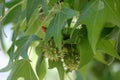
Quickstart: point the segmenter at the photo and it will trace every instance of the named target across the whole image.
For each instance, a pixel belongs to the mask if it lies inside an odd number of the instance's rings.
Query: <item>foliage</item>
[[[11,69],[11,72],[7,80],[17,80],[17,78],[22,77],[26,80],[43,80],[46,74],[47,69],[46,68],[46,60],[49,65],[49,69],[57,68],[59,74],[60,80],[64,80],[65,75],[72,71],[75,71],[77,76],[76,80],[79,80],[81,75],[86,80],[87,78],[90,80],[89,74],[86,78],[86,73],[92,72],[97,78],[96,80],[117,80],[120,78],[116,78],[112,71],[106,67],[110,62],[113,66],[115,62],[118,63],[120,59],[120,0],[10,0],[8,3],[4,0],[0,0],[0,39],[3,51],[6,45],[4,45],[3,36],[5,36],[4,29],[6,25],[11,23],[13,25],[12,30],[13,30],[12,39],[11,38],[12,43],[10,47],[7,51],[10,59],[7,67],[0,70],[0,72],[7,71]],[[29,57],[29,51],[32,46],[35,52],[31,54],[37,54],[38,57],[36,63],[36,67],[31,67],[31,61],[32,61]],[[99,66],[101,67],[100,69],[105,71],[98,70]],[[111,79],[108,75],[112,75]],[[88,71],[86,70],[89,68],[91,69]],[[105,72],[105,75],[101,75]],[[91,80],[95,80],[95,78],[91,79]],[[7,11],[4,9],[8,9]]]

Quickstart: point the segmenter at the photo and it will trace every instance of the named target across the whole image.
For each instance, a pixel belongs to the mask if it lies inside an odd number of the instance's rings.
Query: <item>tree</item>
[[[6,51],[9,56],[9,61],[8,66],[0,70],[0,72],[11,70],[8,80],[17,80],[17,78],[22,77],[26,80],[43,80],[46,73],[46,59],[48,59],[49,69],[57,68],[59,74],[60,80],[64,80],[64,76],[70,72],[75,70],[77,76],[76,80],[80,80],[80,75],[82,75],[83,79],[93,80],[96,77],[96,80],[118,80],[119,78],[120,72],[115,73],[110,69],[115,63],[119,63],[120,57],[120,0],[10,0],[8,3],[4,0],[0,0],[0,33],[1,43],[4,49],[6,45],[4,45],[3,36],[5,36],[4,30],[4,26],[12,22],[13,28],[12,28],[13,32],[11,41],[12,41],[11,47]],[[34,61],[29,58],[29,54],[38,54],[37,55],[36,67],[32,67],[31,62]],[[92,78],[88,77],[94,73],[95,77]],[[31,49],[36,51],[31,53]],[[88,74],[86,78],[87,71],[89,75]],[[109,62],[111,64],[108,66]],[[6,11],[4,10],[9,9]]]

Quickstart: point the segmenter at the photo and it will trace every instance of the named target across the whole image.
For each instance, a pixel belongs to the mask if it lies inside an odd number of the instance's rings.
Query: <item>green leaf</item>
[[[86,80],[87,76],[86,78],[87,74],[87,72],[89,65],[89,64],[88,64],[83,67],[79,69],[80,74],[81,72],[82,80]],[[79,78],[78,80],[80,80]]]
[[[120,59],[120,57],[114,48],[114,47],[110,41],[108,40],[102,39],[98,42],[97,47],[97,51],[102,52],[100,53],[105,53],[109,55],[117,58],[118,59]]]
[[[79,11],[83,8],[84,8],[88,1],[89,0],[74,0],[74,4],[73,5],[74,9]]]
[[[65,44],[76,44],[81,41],[80,40],[80,39],[83,34],[83,32],[81,35],[81,32],[85,30],[82,29],[78,29],[74,30],[74,31],[71,37],[71,38],[68,39],[63,41]],[[79,35],[78,36],[78,34],[79,34]]]
[[[60,78],[60,80],[64,80],[64,71],[65,73],[64,68],[62,62],[60,60],[56,61],[53,61],[49,60],[49,69],[55,68],[56,67],[58,71]]]
[[[20,59],[22,60],[19,60],[15,61],[13,65],[14,65],[9,75],[7,80],[17,80],[19,78],[24,78],[24,80],[38,80],[31,66],[31,65],[28,60]]]
[[[27,23],[28,23],[31,17],[34,12],[38,7],[38,6],[41,2],[41,0],[27,0],[26,15]]]
[[[120,31],[119,29],[119,34],[117,40],[117,51],[120,55]]]
[[[97,41],[98,41],[100,34],[104,26],[106,20],[107,14],[107,10],[104,3],[100,0],[94,0],[94,1],[88,4],[85,9],[84,8],[82,12],[81,10],[81,14],[75,26],[76,27],[81,24],[85,24],[87,27],[88,33],[88,37],[90,44],[91,45],[94,52],[95,53]]]
[[[4,35],[2,35],[3,31],[3,23],[1,19],[4,15],[5,11],[5,0],[0,0],[0,43],[3,49],[5,50],[5,47],[3,41],[4,43],[3,38],[2,36]]]
[[[28,26],[30,27],[28,27],[26,32],[28,33],[26,34],[33,34],[37,32],[38,31],[41,24],[41,23],[38,17],[39,17],[39,11],[37,10],[34,11],[36,12],[32,15],[30,20],[29,21]],[[24,27],[23,26],[23,28],[24,28]]]
[[[4,25],[10,23],[11,22],[16,23],[19,19],[21,15],[22,11],[21,13],[21,2],[20,2],[16,4],[11,8],[9,9],[7,13],[2,19]]]
[[[65,23],[65,20],[66,22],[68,18],[69,19],[76,15],[76,12],[74,10],[67,8],[62,8],[58,14],[56,14],[56,15],[52,20],[49,25],[47,30],[46,39],[47,41],[51,39],[51,37],[53,37],[55,41],[56,46],[60,48],[61,47],[62,39],[61,31]]]
[[[44,76],[45,78],[46,71],[46,67],[45,60],[43,54],[44,53],[42,53],[40,48],[41,44],[39,44],[36,48],[36,52],[38,56],[38,58],[36,66],[36,72],[38,76],[39,80],[43,80]]]
[[[107,20],[109,21],[107,22],[110,22],[120,27],[120,3],[119,5],[120,1],[118,0],[103,0],[109,13],[108,16],[109,16]]]
[[[74,6],[73,3],[74,5],[74,0],[64,0],[64,3],[69,4],[69,6],[73,7]]]
[[[80,43],[78,44],[78,48],[80,55],[80,65],[79,66],[80,68],[84,66],[90,62],[90,61],[93,57],[93,51],[89,43],[88,39],[84,38],[86,39],[81,39]]]
[[[114,27],[112,31],[105,37],[108,39],[118,40],[117,39],[119,35],[120,29],[119,27]],[[107,31],[106,32],[110,29],[108,29],[103,32]]]
[[[89,0],[80,0],[80,4],[79,2],[80,6],[80,10],[81,10],[87,5],[88,1]]]
[[[53,7],[58,1],[59,0],[49,0],[49,4],[48,2],[49,7]]]
[[[36,66],[36,71],[39,78],[39,80],[43,80],[43,79],[45,76],[46,72],[46,68],[45,59],[44,59],[40,56],[39,56]]]
[[[51,0],[48,2],[52,4],[53,3],[57,3],[58,0]]]
[[[0,0],[0,17],[4,15],[5,9],[5,0]]]
[[[74,9],[79,11],[81,7],[81,1],[80,3],[81,0],[74,0],[74,4],[73,5]],[[82,1],[82,2],[83,2],[84,1]]]
[[[94,57],[96,60],[104,64],[107,64],[107,61],[105,61],[103,54],[97,52]]]
[[[8,2],[6,2],[5,6],[8,8],[10,8],[16,4],[22,1],[23,0],[12,0]]]
[[[13,55],[15,47],[15,46],[13,43],[7,52],[10,58],[10,61],[13,61],[14,57],[14,53]]]
[[[114,30],[115,32],[115,27],[113,28],[105,28],[107,27],[103,28],[103,30],[102,30],[100,38],[110,38],[111,36],[111,34]]]
[[[40,40],[40,38],[35,35],[29,35],[31,36],[26,36],[22,37],[16,41],[17,49],[15,52],[15,57],[14,55],[15,59],[16,59],[20,57],[21,56],[24,58],[28,58],[27,52],[28,54],[28,49],[33,41]]]
[[[1,3],[5,2],[5,0],[0,0],[0,4]]]
[[[83,80],[82,77],[82,76],[79,71],[77,71],[75,72],[76,76],[75,80]]]
[[[46,15],[48,13],[48,9],[47,0],[42,0],[42,8]]]

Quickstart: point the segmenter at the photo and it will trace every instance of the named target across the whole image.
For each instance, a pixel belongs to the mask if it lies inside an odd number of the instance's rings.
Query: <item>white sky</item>
[[[0,69],[5,67],[7,64],[8,63],[8,59],[7,59],[5,54],[1,51],[0,52]],[[7,80],[7,77],[9,73],[7,72],[3,72],[1,73],[0,71],[0,80]]]
[[[4,37],[5,45],[7,45],[6,48],[8,49],[10,46],[11,45],[11,33],[12,33],[11,28],[12,25],[10,24],[5,26],[4,31],[7,36],[7,37]],[[7,66],[8,63],[8,56],[6,54],[4,54],[4,52],[2,51],[1,46],[0,46],[0,69],[4,68],[5,66]],[[0,80],[7,80],[7,77],[8,77],[9,73],[8,72],[0,72]],[[1,44],[0,45],[1,45]]]

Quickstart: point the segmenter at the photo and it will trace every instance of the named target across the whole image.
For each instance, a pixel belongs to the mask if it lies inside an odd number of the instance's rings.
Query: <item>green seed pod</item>
[[[73,45],[69,45],[71,44],[67,45],[69,44],[65,45],[65,46],[67,49],[67,51],[65,55],[64,56],[64,62],[68,70],[72,71],[73,70],[77,70],[80,62],[80,56],[77,49],[75,44]]]
[[[65,55],[64,58],[64,62],[68,70],[72,71],[73,70],[77,70],[79,65],[80,59],[79,55],[74,54],[76,55],[73,54],[73,53],[69,53]],[[74,55],[71,55],[72,54]]]

